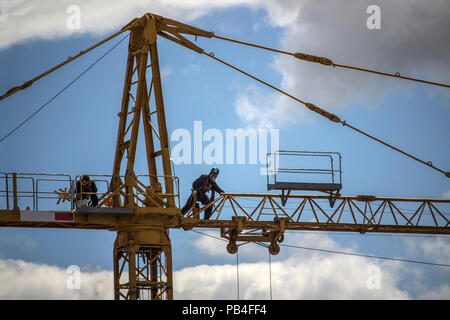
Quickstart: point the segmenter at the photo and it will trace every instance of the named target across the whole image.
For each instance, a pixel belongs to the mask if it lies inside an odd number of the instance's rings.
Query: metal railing
[[[290,151],[281,150],[269,153],[268,153],[266,157],[267,181],[267,185],[275,189],[278,184],[285,184],[290,183],[295,190],[296,182],[299,189],[306,184],[319,186],[322,183],[326,183],[336,185],[342,185],[341,155],[337,152],[323,152],[301,151]],[[303,160],[307,157],[314,162],[314,167],[320,162],[316,160],[328,159],[326,168],[322,163],[322,167],[297,168],[287,167],[281,167],[280,157],[285,159],[288,157],[296,157],[295,165],[301,166]],[[295,178],[296,181],[286,181],[280,180],[280,175],[288,176],[285,174],[300,174],[301,178]],[[322,175],[321,179],[317,179],[317,175]],[[310,179],[311,176],[316,179]],[[310,177],[306,177],[306,175],[310,175]],[[325,181],[322,177],[326,179]]]
[[[148,207],[150,199],[156,197],[160,199],[166,198],[164,199],[173,198],[175,203],[178,203],[178,207],[180,207],[179,179],[175,176],[155,175],[148,175],[140,174],[135,176],[138,186],[134,190],[133,194],[136,204]],[[81,191],[79,194],[79,198],[83,198],[83,195],[89,196],[93,194],[97,195],[99,201],[98,206],[113,206],[112,200],[115,195],[125,198],[129,195],[122,190],[119,192],[110,191],[109,181],[111,182],[112,175],[104,175],[92,174],[88,176],[95,182],[106,182],[106,187],[103,192],[99,188],[96,193],[90,192],[85,192]],[[167,178],[172,179],[172,182],[175,188],[173,193],[167,193],[163,188],[164,184],[158,184],[161,186],[161,190],[155,190],[149,186],[151,186],[150,181],[155,177],[157,181],[167,179]],[[75,196],[76,187],[75,186],[78,181],[81,183],[81,178],[85,175],[77,175],[73,183],[72,194]],[[125,181],[126,177],[124,176],[120,176],[120,180]],[[77,201],[73,201],[75,209],[78,205]],[[106,177],[110,179],[106,180]]]
[[[48,185],[48,184],[53,183],[57,184],[59,188],[69,188],[73,181],[70,175],[62,174],[32,173],[8,173],[2,172],[0,175],[0,208],[8,210],[19,206],[25,209],[32,210],[39,210],[39,204],[46,200],[51,199],[56,201],[59,197]],[[42,184],[47,184],[46,187]]]
[[[77,175],[74,180],[70,175],[64,174],[32,173],[12,173],[0,172],[0,209],[10,210],[19,208],[23,210],[73,210],[77,208],[77,198],[81,198],[95,194],[99,200],[98,206],[109,206],[109,203],[104,199],[112,199],[113,193],[110,189],[110,183],[112,175],[87,174],[95,183],[97,187],[97,192],[83,192],[81,189],[77,196],[76,189],[76,183],[85,175]],[[144,200],[157,196],[161,199],[167,199],[172,198],[177,205],[180,206],[179,185],[179,181],[178,177],[172,176],[161,176],[137,175],[136,178],[140,188],[135,188],[134,193],[135,204],[145,206],[149,204]],[[163,187],[156,191],[149,187],[150,178],[156,178],[157,180],[172,179],[174,187],[174,192],[170,194],[164,192]],[[122,191],[119,196],[126,197],[127,195]],[[125,177],[119,177],[125,181]]]

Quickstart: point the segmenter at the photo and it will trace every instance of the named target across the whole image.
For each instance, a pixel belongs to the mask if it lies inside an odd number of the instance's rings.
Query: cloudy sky
[[[294,52],[302,52],[331,58],[335,63],[366,67],[450,84],[450,4],[447,0],[356,1],[306,0],[278,1],[262,0],[124,1],[114,0],[72,1],[46,0],[42,1],[0,0],[0,93],[22,83],[113,33],[133,18],[152,12],[193,25],[216,34]],[[303,106],[205,57],[162,39],[158,42],[169,136],[179,128],[194,134],[194,121],[202,121],[203,129],[215,129],[225,133],[227,129],[248,128],[270,128],[279,130],[280,148],[290,150],[337,151],[343,155],[343,195],[371,194],[379,196],[450,198],[449,178],[308,111]],[[300,98],[335,113],[345,120],[445,170],[450,170],[449,133],[449,89],[305,62],[293,58],[217,40],[198,38],[197,45]],[[93,174],[111,174],[127,51],[126,39],[90,71],[11,136],[0,143],[0,172],[66,173],[74,177],[82,172]],[[239,297],[249,299],[315,299],[450,299],[450,268],[311,251],[282,246],[280,255],[272,257],[270,267],[267,249],[249,243],[239,250]],[[112,261],[113,233],[76,230],[32,230],[2,228],[0,232],[0,298],[112,299]],[[190,231],[172,230],[175,294],[177,299],[236,299],[238,295],[236,256],[227,254],[225,242]],[[313,248],[450,264],[449,238],[443,236],[343,234],[298,232],[286,235],[286,244]],[[0,139],[54,95],[121,39],[122,35],[22,91],[0,102]],[[220,164],[219,185],[228,192],[267,192],[265,177],[260,175],[260,164]],[[192,180],[210,169],[210,164],[175,164],[175,174],[180,177],[181,201],[187,200]],[[380,7],[380,29],[367,28],[369,4]],[[81,289],[68,289],[71,266],[79,266],[81,273]],[[145,173],[146,162],[142,146],[137,155],[136,171]],[[217,230],[208,230],[208,235],[219,236]]]

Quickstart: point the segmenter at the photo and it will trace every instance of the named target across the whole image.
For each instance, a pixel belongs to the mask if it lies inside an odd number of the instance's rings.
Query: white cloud
[[[337,63],[354,65],[446,82],[450,81],[447,70],[450,47],[447,31],[450,27],[450,3],[445,0],[436,0],[432,4],[419,0],[407,0],[399,2],[383,1],[379,3],[381,11],[381,30],[370,30],[366,27],[367,9],[371,1],[280,0],[228,0],[220,1],[198,0],[193,1],[171,0],[138,0],[130,2],[115,0],[93,0],[89,1],[57,0],[31,1],[13,0],[0,3],[0,23],[2,31],[0,35],[0,48],[36,39],[57,39],[77,33],[106,34],[117,30],[134,18],[150,12],[188,23],[202,16],[217,10],[240,6],[265,10],[267,15],[265,22],[281,29],[280,48],[292,52],[300,52],[329,57]],[[392,92],[410,94],[415,83],[350,70],[328,67],[299,60],[289,56],[278,56],[273,63],[274,70],[282,76],[280,88],[297,97],[333,112],[338,112],[352,103],[371,108],[378,106],[386,95]],[[251,87],[239,93],[235,108],[242,121],[250,126],[265,127],[289,126],[310,119],[311,112],[298,103],[276,93],[268,93]],[[72,4],[80,7],[81,27],[78,31],[67,28],[67,9]],[[427,85],[425,93],[429,96],[438,96],[448,100],[450,96],[443,88],[431,88]],[[209,29],[218,32],[223,29],[223,22]],[[230,31],[232,37],[235,31]]]
[[[199,238],[194,242],[192,243],[195,248],[209,255],[215,256],[219,256],[224,254],[224,250],[222,250],[226,247],[226,243],[224,242],[221,244],[217,239],[211,238],[214,237],[220,237],[220,236],[217,231],[205,231],[204,234],[209,235],[199,239]]]
[[[360,257],[326,254],[286,247],[281,247],[280,257],[274,257],[271,267],[272,271],[272,291],[274,299],[409,299],[410,295],[399,287],[398,283],[402,277],[401,269],[404,265],[397,263],[376,261]],[[203,265],[181,270],[175,273],[174,279],[177,283],[174,294],[177,299],[237,299],[237,276],[236,265]],[[239,264],[240,297],[244,299],[268,299],[270,295],[268,256],[267,249],[251,244],[239,247],[240,258],[250,262]],[[308,247],[350,252],[355,252],[354,249],[342,248],[334,241],[326,236],[306,233],[290,233],[286,237],[286,243]],[[200,236],[193,244],[199,250],[212,256],[227,255],[226,244],[212,237]],[[367,284],[371,276],[370,269],[373,265],[380,269],[380,289],[371,289]],[[208,232],[209,235],[217,237],[217,232]]]
[[[405,291],[399,288],[398,284],[401,277],[401,264],[388,262],[379,263],[365,258],[337,255],[324,255],[320,253],[282,247],[282,260],[274,258],[271,267],[272,291],[273,299],[287,300],[294,299],[409,299],[410,295]],[[174,298],[179,299],[237,299],[237,272],[236,265],[201,265],[177,271],[174,275],[175,287]],[[270,299],[270,293],[269,268],[266,248],[255,249],[255,245],[248,245],[239,248],[240,260],[244,257],[253,261],[239,264],[239,296],[243,299]],[[336,243],[327,237],[312,235],[289,234],[289,244],[294,244],[299,242],[304,246],[312,245],[323,248],[332,249],[349,250],[340,248]],[[220,252],[227,255],[225,247],[226,243],[222,246],[220,241],[207,237],[200,237],[196,243],[197,249],[204,249],[203,252],[216,256]],[[379,275],[380,285],[378,290],[368,285],[373,274],[369,272],[374,265],[380,271]],[[210,232],[210,235],[218,235]]]
[[[192,244],[197,250],[211,256],[218,257],[230,257],[230,254],[228,253],[226,248],[228,243],[227,241],[221,241],[216,238],[220,238],[220,231],[201,231],[206,235],[200,235]],[[255,262],[263,260],[267,260],[267,250],[258,250],[259,248],[254,244],[247,245],[239,245],[239,253],[246,257],[246,259],[250,259]]]
[[[409,240],[404,242],[409,253],[421,254],[429,260],[438,263],[446,264],[450,264],[450,248],[449,239],[445,237],[438,237],[434,238],[430,238],[417,240]]]
[[[309,0],[297,1],[265,1],[267,13],[272,25],[282,28],[281,49],[291,52],[299,52],[328,57],[336,63],[370,68],[391,73],[399,72],[404,75],[449,83],[450,79],[447,71],[450,52],[450,44],[447,31],[450,27],[450,3],[444,0],[433,2],[433,5],[417,0],[410,0],[398,2],[386,1],[380,2],[382,25],[382,30],[369,30],[366,26],[366,9],[371,2],[346,0],[342,1]],[[338,113],[351,103],[368,108],[377,107],[388,93],[397,93],[410,94],[416,83],[345,69],[331,67],[299,60],[291,56],[282,55],[274,59],[273,69],[282,76],[281,89],[294,96],[330,111]],[[283,100],[270,97],[269,107],[266,103],[252,112],[267,114],[267,109],[273,110],[276,116],[264,118],[257,116],[251,119],[244,114],[246,105],[258,106],[258,101],[266,97],[262,94],[255,96],[254,92],[247,92],[237,100],[242,121],[254,125],[267,124],[265,120],[269,120],[269,126],[288,126],[312,114],[302,105],[287,98]],[[450,95],[447,89],[424,86],[427,97],[437,96],[448,101]]]
[[[32,39],[55,39],[65,37],[74,33],[80,33],[103,34],[109,32],[116,31],[133,19],[149,12],[188,22],[205,14],[215,9],[225,8],[241,4],[247,4],[251,6],[258,1],[250,0],[229,0],[213,2],[206,0],[185,1],[181,0],[137,0],[130,2],[119,0],[47,0],[37,1],[15,0],[6,1],[2,0],[0,4],[0,22],[2,31],[0,35],[0,48]],[[67,27],[67,20],[71,18],[73,13],[67,12],[67,8],[74,5],[78,6],[80,14],[80,29],[72,29]]]
[[[325,253],[282,246],[280,254],[272,257],[271,270],[271,283],[273,299],[407,299],[415,298],[424,299],[449,299],[449,284],[442,281],[430,285],[427,281],[429,276],[426,270],[404,263],[378,260],[361,257]],[[63,268],[15,260],[0,260],[0,299],[113,299],[113,271],[100,270],[97,266],[87,266],[81,270],[81,290],[69,290],[66,285],[70,275]],[[199,265],[174,271],[174,299],[237,299],[237,274],[236,263],[216,265]],[[270,299],[268,250],[252,243],[239,247],[239,298],[244,299]],[[285,238],[285,244],[356,253],[357,246],[350,248],[344,248],[327,236],[307,233],[289,233]],[[192,244],[197,251],[209,255],[213,258],[229,256],[233,262],[235,256],[229,255],[226,250],[226,242],[200,235]],[[430,252],[430,244],[424,242],[423,248],[430,258],[443,249],[448,258],[448,245],[439,242]],[[206,232],[212,236],[218,237],[218,232]]]
[[[287,97],[275,93],[263,91],[259,88],[252,85],[246,89],[246,91],[240,94],[236,100],[234,108],[241,121],[249,127],[264,128],[268,129],[275,128],[279,128],[286,125],[292,125],[298,123],[309,123],[311,122],[310,118],[306,116],[307,111],[299,103],[295,102]]]
[[[447,284],[445,284],[441,286],[432,290],[426,292],[419,296],[419,299],[426,300],[424,299],[435,300],[450,300],[450,286]]]
[[[26,262],[21,260],[15,260],[7,259],[5,260],[0,260],[0,299],[47,299],[51,300],[80,299],[113,299],[113,273],[108,271],[84,272],[80,272],[80,289],[69,289],[72,273],[68,273],[67,270],[56,266]]]

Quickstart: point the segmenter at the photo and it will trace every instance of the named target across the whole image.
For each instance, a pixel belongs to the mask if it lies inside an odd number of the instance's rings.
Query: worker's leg
[[[183,215],[192,207],[193,203],[192,204],[193,200],[193,197],[192,192],[188,199],[186,203],[181,210],[181,212]]]
[[[198,196],[198,200],[202,202],[201,203],[205,206],[208,205],[211,201],[209,197],[205,194],[204,193]],[[207,220],[211,217],[212,213],[213,206],[210,207],[205,210],[204,217],[204,219]]]
[[[98,205],[98,196],[96,194],[92,194],[91,197],[91,204],[94,208],[95,207]]]

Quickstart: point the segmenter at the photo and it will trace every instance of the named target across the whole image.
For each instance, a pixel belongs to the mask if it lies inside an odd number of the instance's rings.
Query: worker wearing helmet
[[[219,168],[212,168],[209,174],[203,174],[193,182],[192,187],[192,192],[185,205],[181,210],[182,214],[184,214],[194,205],[193,196],[194,190],[197,194],[197,201],[200,201],[203,205],[207,205],[209,203],[214,200],[215,192],[221,194],[225,192],[217,185],[216,180],[219,173]],[[213,205],[205,210],[204,219],[209,219],[212,213]],[[210,199],[206,193],[210,191],[212,192]]]
[[[91,201],[91,206],[95,207],[98,203],[97,189],[96,185],[94,181],[90,179],[90,177],[86,175],[85,175],[83,176],[82,176],[81,180],[76,182],[76,193],[77,201],[90,199]]]

